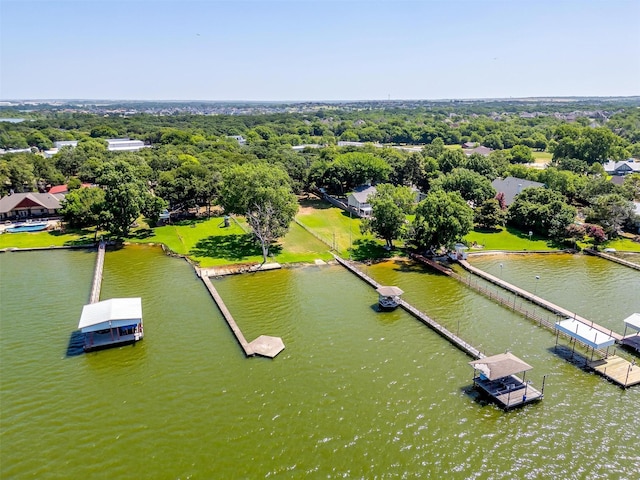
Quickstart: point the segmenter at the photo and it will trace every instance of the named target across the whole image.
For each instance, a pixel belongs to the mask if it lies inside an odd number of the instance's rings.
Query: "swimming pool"
[[[15,233],[32,232],[41,231],[47,228],[47,222],[38,222],[40,223],[35,223],[18,225],[14,227],[8,228],[5,230],[9,233]]]

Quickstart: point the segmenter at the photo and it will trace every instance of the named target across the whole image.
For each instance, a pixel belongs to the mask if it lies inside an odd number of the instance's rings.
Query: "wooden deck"
[[[588,362],[588,367],[592,369],[601,375],[622,387],[625,388],[635,385],[640,384],[640,365],[636,365],[635,361],[632,363],[620,357],[614,355],[606,358]]]
[[[243,350],[246,356],[251,356],[258,355],[270,358],[277,356],[285,347],[281,338],[262,335],[250,343],[246,339],[235,321],[233,317],[207,275],[199,275],[205,285]]]
[[[102,279],[103,275],[103,271],[105,256],[105,247],[106,245],[104,241],[100,241],[98,248],[98,252],[95,265],[93,281],[90,295],[89,300],[90,305],[99,301],[100,296]]]
[[[474,385],[492,398],[498,404],[503,408],[508,409],[525,405],[525,404],[537,401],[543,398],[542,392],[534,388],[528,383],[513,374],[512,376],[506,377],[492,381],[483,379],[479,377],[474,378]]]

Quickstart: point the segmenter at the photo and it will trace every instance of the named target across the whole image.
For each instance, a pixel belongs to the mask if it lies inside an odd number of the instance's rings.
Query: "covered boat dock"
[[[399,304],[400,296],[405,292],[398,287],[394,286],[379,286],[376,290],[379,296],[378,304],[381,311],[385,311],[394,310]]]
[[[561,332],[576,340],[592,348],[591,360],[585,361],[587,366],[611,381],[624,388],[640,383],[640,367],[616,355],[608,356],[608,348],[616,343],[616,339],[575,319],[566,319],[555,324],[557,332]],[[596,350],[601,351],[606,348],[606,352],[603,358],[592,360]]]
[[[635,313],[628,317],[624,321],[625,327],[623,338],[620,343],[627,346],[635,349],[635,350],[640,352],[640,313]],[[627,336],[627,329],[630,329],[636,332]]]
[[[534,388],[525,379],[526,372],[532,369],[530,365],[509,352],[488,357],[468,362],[474,369],[474,385],[492,398],[492,400],[503,408],[508,409],[543,399],[544,381],[541,392]],[[515,375],[519,373],[523,373],[522,379]]]
[[[115,298],[95,303],[87,304],[83,308],[78,327],[85,337],[84,350],[87,351],[109,347],[121,344],[133,343],[143,338],[142,305],[140,296],[132,298]]]

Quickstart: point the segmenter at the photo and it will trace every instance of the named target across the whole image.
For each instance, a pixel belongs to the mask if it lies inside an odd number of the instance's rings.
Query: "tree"
[[[263,260],[266,264],[269,248],[271,243],[285,234],[297,210],[297,200],[291,189],[291,181],[287,173],[281,167],[262,163],[250,163],[242,165],[236,165],[231,167],[223,173],[220,198],[220,202],[227,213],[245,215],[254,235],[262,250]]]
[[[461,240],[471,229],[473,225],[473,210],[457,192],[447,192],[443,190],[437,190],[429,193],[425,199],[419,203],[416,209],[416,216],[413,224],[412,243],[421,249],[437,249],[443,246],[448,246],[457,241]]]
[[[105,191],[100,188],[95,187],[91,188],[82,188],[71,191],[64,198],[60,212],[65,222],[71,227],[76,228],[80,228],[99,225],[101,211],[104,209]]]
[[[516,145],[511,148],[509,155],[511,163],[529,163],[533,162],[533,156],[530,148],[524,145]]]
[[[492,198],[496,195],[496,191],[487,178],[476,172],[463,168],[456,168],[449,173],[438,178],[432,182],[431,188],[436,189],[440,188],[450,192],[459,192],[462,197],[475,205],[479,205],[488,199]]]
[[[533,231],[545,236],[556,238],[562,238],[566,231],[566,227],[575,221],[576,209],[566,203],[566,198],[560,193],[546,188],[525,188],[516,198],[509,208],[507,219],[509,223],[525,231]]]
[[[504,225],[506,218],[506,211],[500,207],[500,202],[495,197],[484,201],[480,207],[476,208],[474,221],[481,227],[491,229]]]
[[[467,162],[467,158],[464,153],[461,149],[446,149],[438,158],[439,170],[446,174],[456,168],[465,167]]]
[[[633,220],[635,208],[632,202],[619,194],[614,193],[610,194],[600,195],[594,198],[589,207],[585,208],[585,218],[587,222],[599,225],[603,228],[606,235],[610,238],[615,237],[625,224]]]
[[[145,203],[147,192],[143,182],[136,177],[134,167],[122,160],[105,163],[97,180],[99,185],[105,189],[105,197],[102,212],[107,230],[118,238],[126,237],[129,233],[132,224],[139,216]]]
[[[409,187],[403,186],[395,186],[388,184],[382,184],[377,186],[377,192],[368,199],[372,209],[372,217],[369,219],[365,219],[361,225],[361,229],[363,233],[371,231],[380,237],[384,239],[388,248],[393,248],[393,240],[400,238],[404,232],[406,221],[406,215],[412,211],[415,198],[414,194]]]

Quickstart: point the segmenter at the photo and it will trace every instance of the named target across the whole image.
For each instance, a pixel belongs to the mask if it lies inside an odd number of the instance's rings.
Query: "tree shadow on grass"
[[[308,198],[306,199],[300,199],[298,203],[299,203],[300,207],[305,208],[311,208],[319,210],[328,209],[335,206],[323,200],[316,198]]]
[[[153,229],[147,228],[141,228],[130,234],[130,238],[143,239],[145,239],[151,237],[154,233]]]
[[[375,240],[371,239],[358,239],[354,241],[354,245],[351,251],[351,258],[357,261],[362,261],[376,259],[383,259],[390,258],[400,252],[396,248],[388,251],[379,243]]]
[[[262,251],[260,245],[255,242],[251,235],[246,234],[242,235],[211,236],[200,240],[189,252],[189,256],[215,258],[221,258],[234,261],[244,260],[249,257],[262,256]],[[278,255],[282,249],[281,245],[271,245],[269,251],[270,256]]]

